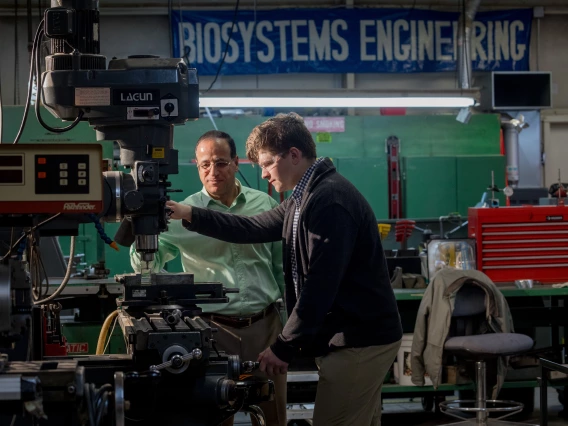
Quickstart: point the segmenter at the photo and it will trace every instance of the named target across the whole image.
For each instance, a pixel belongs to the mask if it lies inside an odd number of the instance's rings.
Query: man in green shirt
[[[244,245],[228,243],[185,230],[179,221],[171,221],[168,231],[159,235],[159,248],[154,261],[149,266],[153,272],[159,272],[167,262],[180,256],[184,272],[193,273],[196,282],[221,282],[226,288],[239,288],[239,293],[230,295],[230,302],[226,304],[202,304],[203,318],[213,323],[219,331],[215,335],[217,349],[241,356],[242,360],[256,361],[259,354],[275,340],[282,330],[282,324],[274,302],[284,295],[284,283],[282,267],[282,249],[281,242]],[[271,197],[263,192],[243,186],[235,177],[238,170],[238,159],[234,140],[226,133],[217,130],[207,132],[200,137],[196,145],[196,157],[200,180],[203,184],[203,189],[185,199],[183,204],[236,214],[250,216],[270,210],[279,204]],[[273,377],[276,393],[274,401],[261,404],[269,426],[286,426],[286,375]],[[131,265],[139,273],[147,265],[140,261],[139,255],[131,248]],[[222,425],[233,425],[231,419]]]

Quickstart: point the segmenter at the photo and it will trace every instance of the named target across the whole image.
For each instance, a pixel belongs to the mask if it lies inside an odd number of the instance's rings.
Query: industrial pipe
[[[517,187],[519,179],[519,132],[516,125],[509,123],[502,123],[504,141],[506,158],[506,166],[507,184],[513,188]]]
[[[501,126],[503,130],[503,135],[505,148],[507,185],[515,189],[518,185],[519,179],[519,134],[524,128],[529,127],[528,123],[525,123],[522,115],[517,118],[512,118],[509,114],[503,113],[501,116]]]
[[[460,17],[458,31],[458,40],[457,44],[458,52],[458,71],[460,88],[464,89],[468,89],[472,87],[472,63],[471,50],[473,31],[473,23],[481,0],[467,0],[463,11]]]

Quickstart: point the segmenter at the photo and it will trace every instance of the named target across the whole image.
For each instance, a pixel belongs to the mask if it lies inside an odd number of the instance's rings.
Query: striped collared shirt
[[[297,231],[300,213],[300,208],[303,196],[308,183],[317,165],[322,162],[325,158],[318,158],[308,169],[294,188],[292,194],[295,204],[295,210],[293,222],[293,236],[291,249],[292,271],[296,295],[297,297],[299,296],[298,281],[298,269],[296,259],[296,249]]]

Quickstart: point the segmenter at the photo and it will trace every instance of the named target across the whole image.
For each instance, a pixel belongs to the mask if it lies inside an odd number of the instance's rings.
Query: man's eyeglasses
[[[277,155],[273,157],[273,159],[268,161],[263,164],[258,164],[261,170],[268,171],[270,171],[277,163],[286,153],[281,153],[283,154],[277,154]]]
[[[211,170],[213,166],[215,166],[217,170],[223,170],[227,168],[232,161],[220,160],[216,160],[218,161],[209,162],[211,161],[206,161],[202,163],[197,165],[198,168],[203,171],[209,171]]]

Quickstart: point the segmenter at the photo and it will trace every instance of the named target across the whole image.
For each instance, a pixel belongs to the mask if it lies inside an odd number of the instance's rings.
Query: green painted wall
[[[385,140],[392,135],[398,136],[401,145],[404,197],[407,217],[436,217],[457,211],[465,214],[468,206],[473,205],[480,199],[481,193],[490,183],[490,170],[495,170],[496,182],[499,187],[504,180],[504,158],[500,156],[500,125],[496,115],[482,114],[473,116],[467,125],[457,122],[454,115],[397,116],[389,117],[380,116],[346,117],[345,133],[333,133],[331,143],[317,143],[318,155],[331,157],[339,171],[357,187],[368,200],[379,220],[388,217],[387,164],[385,150]],[[192,163],[195,143],[199,136],[213,127],[209,119],[204,118],[176,127],[174,134],[174,146],[179,150],[180,174],[171,176],[173,188],[183,189],[184,193],[172,193],[173,200],[181,200],[201,188],[196,168]],[[96,143],[95,131],[86,123],[81,123],[70,132],[55,134],[45,131],[36,120],[35,113],[31,112],[20,143]],[[253,127],[264,121],[266,117],[247,117],[216,118],[218,128],[231,134],[235,140],[239,157],[245,161],[244,149],[245,141]],[[82,225],[77,250],[85,253],[87,264],[96,261],[96,234],[91,224]],[[11,143],[17,133],[23,112],[23,107],[5,107],[3,143]],[[131,272],[127,249],[122,248],[119,253],[106,247],[107,262],[112,274]],[[242,161],[241,169],[251,187],[267,191],[267,183],[260,178],[259,168]],[[47,111],[42,115],[51,126],[61,127],[66,124],[54,118]],[[112,142],[103,142],[105,158],[112,158]],[[112,237],[118,224],[105,224],[106,232]],[[68,253],[68,239],[62,238],[62,249]],[[177,262],[169,265],[170,270],[179,271],[181,266]],[[274,193],[277,200],[280,194]]]
[[[36,119],[35,113],[32,109],[28,115],[25,127],[19,143],[97,143],[95,132],[86,122],[79,123],[76,127],[69,131],[64,133],[52,133],[44,129]],[[3,108],[3,128],[2,143],[12,143],[17,135],[23,115],[24,108],[19,106],[9,106]],[[54,117],[47,110],[43,109],[42,118],[49,125],[55,128],[60,127],[64,127],[70,124],[69,122],[64,122]],[[103,148],[103,158],[112,158],[112,142],[102,142]]]
[[[387,159],[385,155],[381,157],[359,158],[337,158],[333,161],[339,172],[353,183],[369,202],[377,218],[387,218],[389,212],[388,197]]]
[[[456,211],[457,202],[456,185],[456,164],[455,157],[406,157],[403,161],[403,202],[405,216],[411,218],[419,218],[436,217]]]
[[[491,185],[492,171],[494,174],[495,183],[498,188],[504,188],[506,185],[506,177],[505,173],[506,165],[506,160],[504,156],[460,156],[456,158],[456,175],[458,184],[456,188],[457,198],[457,211],[463,215],[467,215],[467,209],[481,200],[482,193],[486,191]],[[501,191],[495,195],[501,205],[505,205],[505,197]]]
[[[500,126],[497,115],[487,114],[473,115],[468,125],[457,122],[454,115],[422,116],[380,116],[346,117],[346,133],[332,133],[332,143],[318,143],[318,155],[341,158],[346,157],[383,157],[385,152],[385,140],[391,135],[397,136],[401,142],[401,156],[492,155],[498,155],[500,151],[499,140],[499,132]],[[180,153],[180,163],[188,162],[193,156],[195,142],[200,135],[212,128],[211,122],[204,118],[176,128],[174,142]],[[218,128],[231,134],[236,143],[238,155],[243,159],[245,141],[253,127],[264,121],[267,117],[216,118]]]
[[[401,156],[499,155],[499,126],[498,115],[488,114],[473,115],[468,125],[457,122],[454,115],[394,116],[380,116],[346,117],[346,133],[332,133],[332,143],[318,143],[318,155],[332,157],[384,157],[385,141],[388,136],[395,135],[401,140]],[[94,130],[86,123],[80,123],[74,130],[61,134],[53,134],[43,129],[37,121],[34,113],[30,112],[21,142],[95,142],[96,138]],[[213,128],[209,119],[203,118],[175,128],[174,143],[179,152],[180,164],[188,164],[194,157],[193,153],[196,140],[203,133]],[[218,128],[231,134],[236,142],[238,155],[244,159],[244,146],[246,139],[253,127],[264,121],[267,117],[243,117],[215,119]],[[23,112],[23,107],[4,107],[4,131],[2,143],[11,143],[17,133]],[[53,117],[44,109],[43,117],[49,125],[61,127],[65,124]]]
[[[415,218],[434,218],[456,212],[463,216],[467,216],[468,207],[475,206],[481,199],[483,194],[492,184],[492,171],[495,176],[495,183],[500,188],[505,187],[505,157],[484,155],[476,156],[420,157],[404,157],[403,162],[403,195],[406,217]],[[503,206],[505,201],[501,191],[497,197]]]

